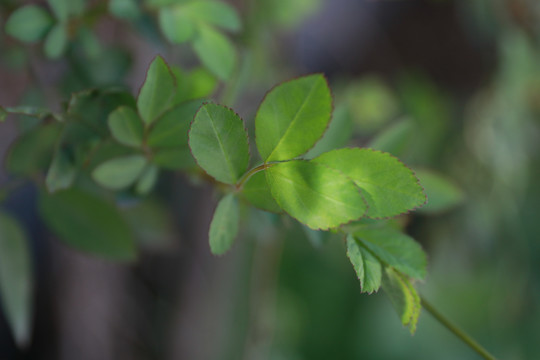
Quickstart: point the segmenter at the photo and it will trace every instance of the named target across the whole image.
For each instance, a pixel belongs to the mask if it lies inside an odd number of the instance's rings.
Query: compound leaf
[[[47,11],[36,5],[28,5],[20,8],[13,12],[7,21],[5,27],[7,33],[21,41],[26,42],[34,42],[43,38],[54,22],[52,17]]]
[[[108,126],[114,138],[120,143],[124,145],[138,147],[142,145],[144,132],[144,125],[136,112],[131,108],[126,106],[122,106],[109,114],[108,121]]]
[[[299,160],[273,164],[265,170],[268,184],[274,198],[282,209],[302,223],[313,229],[327,229],[337,227],[348,222],[361,218],[366,213],[367,205],[358,187],[344,175],[338,171],[320,164]]]
[[[147,159],[141,155],[131,155],[106,161],[95,168],[92,173],[92,177],[97,183],[106,188],[113,190],[118,190],[123,189],[133,184],[138,179],[147,163]]]
[[[228,251],[237,235],[238,231],[239,216],[238,203],[234,194],[228,194],[220,200],[216,209],[210,226],[209,235],[209,240],[211,252],[215,255],[221,255]]]
[[[364,191],[364,195],[369,206],[367,217],[376,218],[392,217],[406,212],[422,205],[426,202],[426,197],[420,184],[412,171],[396,158],[389,154],[369,149],[351,148],[346,148],[327,152],[312,160],[313,161],[336,169],[348,176]]]
[[[362,292],[370,293],[378,291],[381,285],[382,273],[382,265],[369,251],[359,244],[357,240],[350,234],[347,237],[347,255],[353,266],[360,282]]]
[[[382,288],[389,297],[392,304],[398,313],[401,321],[404,326],[408,326],[411,334],[415,333],[417,324],[421,309],[421,300],[415,289],[407,278],[391,268],[386,268],[383,275]]]
[[[130,230],[116,207],[112,204],[92,194],[74,188],[58,192],[52,195],[41,194],[39,204],[40,213],[46,223],[59,237],[65,243],[80,251],[91,253],[111,260],[124,261],[133,260],[136,256],[136,251]]]
[[[235,184],[243,173],[246,171],[249,161],[249,148],[247,131],[241,118],[230,109],[220,105],[212,104],[204,104],[197,113],[193,121],[189,134],[189,145],[193,155],[198,163],[206,172],[217,180],[229,184]]]
[[[236,61],[236,52],[234,47],[228,38],[209,26],[200,25],[196,36],[193,41],[193,48],[204,65],[218,77],[222,80],[227,80],[233,72]]]
[[[262,158],[265,162],[291,159],[306,153],[322,136],[325,132],[331,119],[332,103],[332,97],[326,80],[322,74],[314,74],[286,82],[277,86],[266,95],[258,110],[255,121],[257,146]]]

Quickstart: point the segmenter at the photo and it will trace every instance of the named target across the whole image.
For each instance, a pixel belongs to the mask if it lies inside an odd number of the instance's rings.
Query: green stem
[[[496,358],[492,355],[484,348],[468,335],[452,323],[431,305],[425,298],[421,297],[421,301],[423,308],[431,314],[436,320],[450,331],[473,350],[485,359],[488,360],[496,360]]]

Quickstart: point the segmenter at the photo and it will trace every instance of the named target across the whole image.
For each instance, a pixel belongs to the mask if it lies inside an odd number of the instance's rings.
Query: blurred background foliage
[[[61,111],[73,92],[103,86],[117,86],[136,95],[149,62],[157,53],[179,68],[196,98],[215,92],[218,99],[238,110],[252,132],[254,113],[266,90],[278,82],[300,74],[323,71],[334,88],[335,115],[327,137],[309,154],[313,157],[332,146],[360,145],[388,151],[416,170],[431,200],[426,208],[400,220],[429,255],[429,276],[418,290],[501,359],[540,359],[540,244],[540,190],[540,148],[540,4],[535,0],[401,0],[397,1],[315,0],[230,0],[229,4],[239,11],[242,27],[225,15],[203,20],[213,25],[208,46],[188,41],[170,36],[166,18],[174,9],[174,0],[135,1],[72,1],[68,12],[55,9],[56,2],[30,1],[44,11],[40,18],[45,30],[28,45],[3,32],[0,36],[0,104],[8,106],[28,105]],[[121,266],[68,249],[46,230],[36,211],[38,192],[30,183],[14,181],[14,167],[4,163],[11,173],[0,173],[2,208],[26,227],[34,273],[31,335],[19,329],[27,344],[21,349],[16,346],[5,314],[0,313],[0,359],[312,359],[475,359],[479,358],[425,313],[421,315],[416,335],[409,336],[383,294],[361,295],[341,238],[305,229],[289,219],[262,212],[244,210],[241,239],[225,257],[210,256],[206,234],[217,196],[197,176],[164,170],[158,180],[155,193],[141,200],[124,191],[116,199],[142,250],[136,263]],[[30,116],[12,116],[1,125],[0,150],[4,156],[18,134],[31,134],[40,121]],[[1,0],[0,22],[4,28],[9,17],[24,2]],[[236,63],[216,62],[215,47],[234,52]],[[52,154],[30,153],[20,158],[41,157],[46,165]],[[28,143],[47,143],[47,134],[42,132]],[[11,226],[7,217],[1,219],[4,228]],[[23,173],[26,165],[16,164]]]

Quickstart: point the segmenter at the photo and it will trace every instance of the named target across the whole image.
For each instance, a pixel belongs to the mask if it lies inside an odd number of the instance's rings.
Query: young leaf
[[[59,150],[54,156],[46,176],[45,183],[48,191],[52,193],[56,191],[69,188],[73,183],[76,177],[77,169],[68,153],[64,150]]]
[[[33,281],[30,251],[24,231],[16,220],[7,214],[0,212],[0,304],[4,311],[5,316],[18,345],[23,347],[29,343],[31,332],[32,304],[32,296],[31,296]]]
[[[266,177],[263,171],[260,171],[251,176],[243,186],[240,196],[254,206],[263,210],[276,213],[283,212],[273,198],[269,187],[266,180]]]
[[[257,146],[262,158],[265,162],[291,159],[306,153],[322,136],[326,130],[331,119],[332,99],[329,87],[323,75],[315,74],[289,81],[277,86],[266,95],[258,110],[255,121]]]
[[[35,5],[28,5],[15,10],[6,22],[5,28],[5,32],[23,42],[34,42],[39,40],[44,37],[47,32],[54,22],[49,13],[40,7]]]
[[[370,252],[360,245],[354,237],[350,234],[347,235],[347,255],[353,266],[360,282],[362,292],[370,293],[378,291],[381,285],[382,273],[382,268],[381,264]]]
[[[420,209],[421,212],[430,213],[438,213],[449,210],[463,202],[464,198],[463,191],[448,179],[434,172],[426,170],[416,170],[416,174],[420,180],[428,197],[428,203]]]
[[[369,149],[347,148],[330,151],[321,155],[311,161],[339,170],[355,182],[364,192],[369,208],[367,216],[373,218],[382,218],[395,216],[406,212],[422,205],[426,202],[426,197],[420,184],[412,171],[396,158],[389,154]]]
[[[204,65],[217,76],[222,80],[227,80],[231,75],[234,69],[236,62],[236,51],[229,39],[211,27],[210,26],[200,25],[198,33],[193,42],[193,48]]]
[[[108,115],[108,125],[112,135],[118,142],[124,145],[138,147],[142,145],[144,130],[144,125],[136,112],[131,108],[123,105]]]
[[[41,194],[39,201],[40,214],[46,223],[59,237],[65,243],[80,251],[91,253],[111,260],[126,261],[135,259],[136,251],[129,228],[115,206],[96,196],[74,188],[64,191],[58,192],[53,195]]]
[[[140,115],[146,125],[148,126],[170,107],[172,99],[176,90],[176,85],[174,76],[161,56],[157,56],[151,63],[147,72],[145,81],[141,88],[137,101],[137,107]]]
[[[169,110],[159,118],[151,129],[148,138],[147,143],[149,146],[158,148],[171,147],[187,146],[188,140],[188,132],[190,124],[198,110],[201,106],[203,102],[202,100],[196,100],[183,103]]]
[[[221,199],[216,209],[210,226],[209,235],[209,240],[211,252],[215,255],[221,255],[229,250],[238,233],[239,213],[237,200],[232,192]]]
[[[149,165],[144,171],[141,176],[136,185],[135,189],[137,193],[141,195],[145,195],[151,191],[155,184],[158,178],[158,174],[159,170],[155,165]]]
[[[193,121],[189,134],[189,145],[193,155],[198,163],[206,172],[217,180],[229,184],[235,184],[243,173],[246,171],[249,161],[249,148],[247,131],[241,118],[230,109],[216,104],[204,104],[197,113]]]
[[[417,324],[421,309],[421,301],[418,294],[410,282],[401,274],[395,271],[391,268],[386,268],[383,275],[382,288],[389,297],[392,304],[398,313],[401,321],[404,326],[408,326],[411,334],[415,333]]]
[[[51,59],[56,59],[63,55],[68,41],[66,25],[61,23],[54,26],[49,32],[46,37],[44,45],[44,51],[46,56]]]
[[[241,22],[235,9],[227,3],[220,1],[206,0],[208,1],[202,1],[190,2],[182,5],[182,9],[185,14],[196,21],[207,23],[231,31],[238,31],[241,27]]]
[[[356,231],[352,236],[379,258],[382,262],[415,279],[423,279],[426,274],[426,267],[427,263],[426,256],[420,245],[415,240],[395,229],[387,227],[381,228],[367,228]]]
[[[186,12],[183,5],[181,4],[174,6],[160,9],[158,17],[160,28],[164,35],[171,43],[176,44],[182,43],[191,40],[195,38],[197,29],[196,25]]]
[[[325,229],[333,228],[360,218],[366,213],[367,206],[359,188],[343,174],[326,166],[306,161],[297,160],[274,164],[265,170],[268,184],[274,198],[282,209],[302,223],[313,229]]]
[[[141,155],[131,155],[106,161],[94,169],[92,173],[92,177],[97,183],[106,188],[113,190],[118,190],[123,189],[133,184],[138,179],[147,163],[147,159]]]

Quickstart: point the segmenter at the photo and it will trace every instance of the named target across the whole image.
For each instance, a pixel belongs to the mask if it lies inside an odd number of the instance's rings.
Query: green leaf
[[[306,158],[311,159],[325,152],[341,147],[346,146],[349,142],[353,133],[352,122],[348,109],[344,106],[339,106],[334,110],[332,122],[331,121],[327,130],[322,138],[316,144],[305,156]]]
[[[229,250],[238,233],[239,215],[238,203],[234,194],[228,194],[220,200],[216,209],[210,226],[209,235],[209,240],[211,252],[215,255],[221,255]]]
[[[276,213],[283,212],[273,198],[269,187],[266,180],[266,177],[263,171],[260,171],[251,176],[243,186],[240,196],[254,206],[260,209]]]
[[[191,126],[189,134],[189,146],[198,164],[211,176],[217,180],[229,184],[235,184],[246,170],[249,162],[249,152],[248,135],[242,119],[230,109],[216,104],[205,104],[198,111]]]
[[[319,164],[298,160],[274,164],[265,170],[268,184],[274,198],[282,209],[302,223],[313,229],[325,229],[333,228],[360,218],[366,214],[367,206],[359,188],[345,176],[338,171]]]
[[[59,150],[54,156],[46,177],[45,182],[48,191],[52,193],[64,189],[70,188],[75,179],[77,173],[77,169],[70,155],[64,150]]]
[[[55,232],[64,243],[78,250],[101,256],[110,260],[125,261],[135,260],[136,251],[131,233],[126,223],[117,208],[112,204],[95,195],[73,188],[68,190],[58,192],[52,195],[41,194],[39,202],[39,209],[42,217],[51,230]]]
[[[417,324],[421,309],[421,301],[418,294],[406,277],[390,268],[386,268],[383,274],[382,288],[389,297],[392,304],[398,313],[401,321],[404,326],[408,326],[411,334],[415,333]]]
[[[241,27],[241,23],[235,8],[225,2],[219,1],[205,0],[207,1],[201,1],[191,2],[181,5],[183,11],[188,17],[197,21],[202,22],[231,31],[238,31]]]
[[[108,125],[112,135],[118,142],[124,145],[138,147],[142,146],[144,131],[144,125],[136,112],[131,108],[126,106],[122,106],[109,114],[108,121]]]
[[[70,11],[70,0],[47,0],[48,3],[53,12],[57,19],[61,22],[65,22],[68,18]]]
[[[46,56],[51,59],[56,59],[63,55],[65,51],[68,41],[66,25],[61,23],[56,25],[51,29],[47,35],[44,45],[44,51]]]
[[[378,291],[381,285],[382,273],[382,268],[381,264],[370,252],[360,245],[358,243],[356,239],[349,233],[347,236],[347,255],[353,266],[360,282],[362,292],[371,293]]]
[[[184,147],[172,148],[167,148],[156,150],[153,154],[152,162],[157,165],[163,168],[170,170],[177,170],[188,169],[196,167],[195,162],[188,147]]]
[[[332,97],[326,80],[322,74],[315,74],[292,80],[279,85],[268,93],[259,108],[255,119],[257,147],[262,158],[265,162],[291,159],[306,153],[322,136],[325,132],[331,119],[332,103]]]
[[[115,16],[121,19],[125,19],[132,20],[138,18],[140,15],[140,11],[137,4],[136,0],[110,0],[108,6],[108,11]]]
[[[182,73],[179,68],[173,68],[171,69],[175,76],[178,86],[173,102],[175,104],[179,104],[185,101],[209,97],[216,89],[218,82],[217,78],[204,68],[203,67],[197,68],[187,73]]]
[[[420,179],[428,198],[428,203],[420,209],[421,212],[430,213],[440,213],[451,209],[457,206],[463,202],[465,197],[463,191],[447,178],[432,171],[426,170],[416,170],[416,176]]]
[[[141,195],[145,195],[149,193],[155,185],[157,181],[159,169],[154,165],[149,165],[144,171],[141,176],[136,185],[135,189],[137,193]]]
[[[0,122],[1,122],[5,121],[6,117],[7,117],[8,113],[4,108],[0,106]]]
[[[147,143],[149,146],[158,148],[186,146],[188,142],[188,132],[190,124],[193,120],[197,111],[201,106],[203,102],[202,100],[196,100],[183,103],[169,110],[158,119],[156,121],[149,133]]]
[[[218,77],[222,80],[228,80],[234,69],[236,62],[236,51],[229,39],[211,27],[200,25],[197,35],[193,41],[193,47],[196,53],[204,65]]]
[[[367,228],[356,231],[353,235],[361,244],[372,252],[382,262],[415,279],[423,279],[426,274],[426,269],[427,263],[426,256],[420,245],[412,238],[402,233],[398,230],[388,227],[380,228]]]
[[[176,90],[176,85],[174,76],[163,59],[158,55],[151,63],[147,72],[145,81],[141,88],[137,101],[137,107],[140,115],[146,125],[148,126],[170,107],[172,99]]]
[[[396,156],[400,155],[407,150],[410,144],[414,139],[414,123],[408,119],[405,119],[387,128],[381,132],[370,142],[369,147],[378,150],[388,152]]]
[[[10,327],[16,341],[19,346],[23,347],[29,344],[31,334],[32,314],[32,296],[33,278],[31,262],[31,255],[26,236],[23,230],[17,221],[6,213],[0,212],[0,304],[3,308],[6,319]]]
[[[48,125],[36,127],[20,136],[11,147],[7,156],[6,163],[6,169],[11,173],[15,175],[31,175],[44,170],[50,165],[55,146],[59,138],[61,132],[61,128],[60,124],[53,123]]]
[[[396,216],[421,206],[426,202],[426,197],[420,184],[412,171],[396,158],[389,154],[369,149],[346,148],[327,152],[312,160],[316,162],[338,170],[353,180],[363,191],[369,207],[367,216],[373,218],[382,218]]]
[[[54,22],[49,13],[40,7],[35,5],[26,5],[14,11],[7,21],[5,27],[5,32],[23,42],[34,42],[43,38]]]
[[[168,7],[160,9],[158,17],[160,28],[167,40],[174,44],[182,43],[194,39],[197,33],[197,29],[196,25],[186,12],[182,5],[175,5],[177,6]]]
[[[138,179],[147,163],[147,159],[141,155],[131,155],[106,161],[94,169],[92,173],[92,177],[97,183],[106,188],[113,190],[119,190],[130,186]]]

